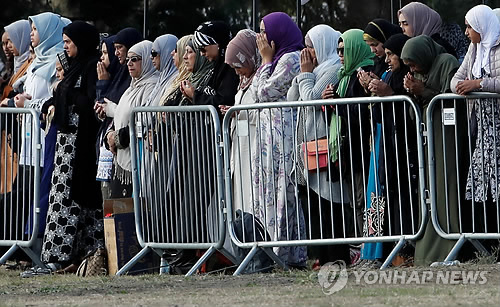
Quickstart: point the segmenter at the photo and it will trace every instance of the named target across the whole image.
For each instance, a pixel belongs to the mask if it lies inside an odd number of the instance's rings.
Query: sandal
[[[37,276],[50,275],[57,271],[61,269],[61,265],[57,263],[47,263],[49,264],[45,264],[46,268],[42,268],[38,266],[33,267],[19,274],[23,278],[28,278]]]

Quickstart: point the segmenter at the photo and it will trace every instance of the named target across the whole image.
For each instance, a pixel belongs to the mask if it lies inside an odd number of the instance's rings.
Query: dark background
[[[53,11],[74,20],[79,19],[93,22],[101,32],[115,33],[124,27],[133,26],[143,32],[144,1],[130,0],[16,0],[12,1],[2,0],[0,11],[0,29],[14,21],[46,11]],[[147,27],[147,38],[151,40],[162,34],[170,33],[179,37],[192,33],[199,23],[207,20],[222,19],[230,24],[234,33],[241,28],[253,28],[252,15],[252,0],[214,0],[210,1],[198,0],[185,1],[159,0],[148,0]],[[304,33],[314,25],[322,23],[330,25],[341,32],[351,28],[364,28],[369,21],[375,18],[385,18],[397,22],[397,10],[411,1],[387,0],[311,0],[302,6],[301,27]],[[495,8],[500,6],[500,0],[481,1],[465,0],[432,0],[422,2],[432,7],[441,14],[444,21],[457,23],[464,29],[464,14],[475,5],[483,3]],[[257,29],[261,17],[273,11],[283,11],[296,18],[296,8],[297,4],[295,0],[257,0]]]

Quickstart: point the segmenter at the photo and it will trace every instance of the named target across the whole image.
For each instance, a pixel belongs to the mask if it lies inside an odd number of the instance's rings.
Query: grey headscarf
[[[160,99],[178,74],[177,66],[176,68],[173,58],[171,54],[172,51],[175,50],[178,39],[175,35],[167,34],[157,37],[154,42],[153,41],[152,50],[156,51],[160,56],[160,73],[159,78],[156,84],[154,89],[151,93],[147,100],[143,102],[145,106],[158,106],[160,103]]]
[[[13,44],[19,53],[19,55],[14,57],[14,73],[16,73],[19,69],[28,59],[30,54],[29,50],[30,42],[30,35],[31,29],[30,24],[28,20],[19,20],[3,28],[8,34]]]

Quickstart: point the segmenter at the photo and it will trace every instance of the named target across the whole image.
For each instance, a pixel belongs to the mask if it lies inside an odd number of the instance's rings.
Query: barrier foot
[[[205,263],[210,256],[215,253],[216,250],[215,247],[211,246],[201,257],[190,270],[186,273],[185,277],[191,276],[192,275],[200,268],[203,263]]]
[[[469,240],[480,253],[482,255],[491,255],[491,253],[485,248],[483,244],[481,244],[478,240],[474,239],[470,239],[472,240]]]
[[[0,259],[0,265],[5,264],[6,261],[16,252],[19,247],[16,243],[15,245],[11,246],[7,251]]]
[[[250,251],[243,261],[241,263],[237,269],[233,274],[233,276],[237,276],[241,274],[246,267],[250,261],[254,256],[256,253],[258,248],[257,244],[255,244]]]
[[[400,239],[389,255],[384,262],[380,268],[380,270],[386,269],[391,264],[393,259],[404,245],[406,241],[404,238],[400,238]]]
[[[136,255],[119,270],[116,274],[116,276],[120,276],[126,273],[140,260],[152,249],[150,247],[146,246]]]
[[[30,258],[33,262],[35,264],[42,268],[46,268],[45,264],[41,261],[40,256],[41,255],[37,255],[31,248],[25,247],[20,247]]]
[[[463,234],[456,243],[444,261],[451,261],[455,260],[458,254],[458,253],[465,242],[467,240]]]
[[[289,269],[287,265],[275,254],[271,248],[263,248],[264,252],[277,264],[285,270],[288,271]]]

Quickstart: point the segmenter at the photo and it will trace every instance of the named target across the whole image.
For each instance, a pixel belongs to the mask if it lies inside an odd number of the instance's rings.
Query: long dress
[[[268,241],[285,241],[305,239],[306,235],[304,215],[299,202],[295,195],[296,183],[293,175],[294,145],[295,126],[297,121],[296,110],[291,108],[276,108],[261,110],[257,124],[257,150],[252,159],[253,170],[254,208],[255,216],[266,226],[269,237],[264,239]],[[299,51],[283,55],[272,74],[270,63],[264,66],[255,74],[256,82],[251,85],[260,87],[256,90],[256,102],[262,102],[285,101],[287,92],[293,79],[299,72]],[[286,264],[303,266],[307,258],[307,249],[303,246],[294,246],[292,247],[277,247],[273,250]]]

